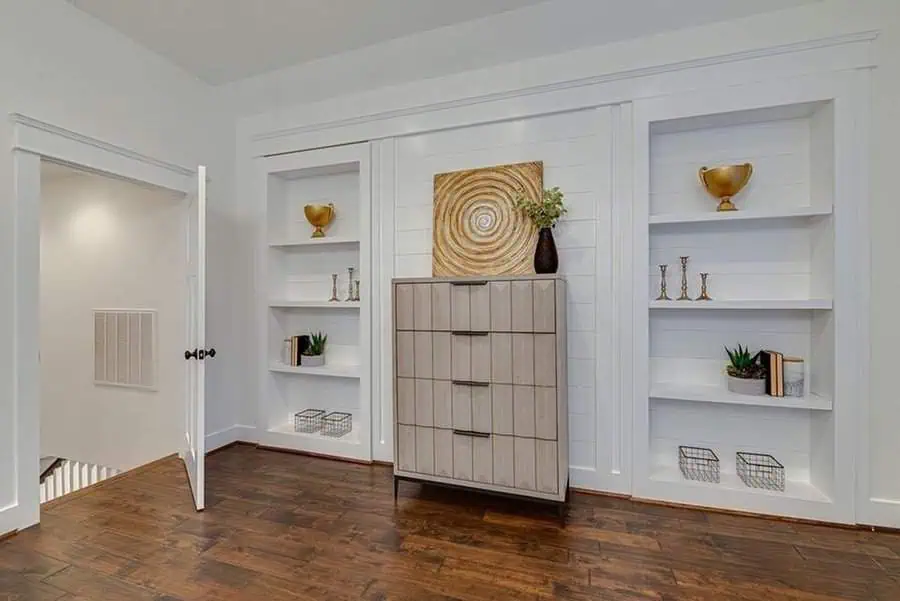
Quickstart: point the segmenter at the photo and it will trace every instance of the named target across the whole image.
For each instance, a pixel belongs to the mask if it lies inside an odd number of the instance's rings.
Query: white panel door
[[[206,255],[206,166],[199,166],[197,174],[197,195],[189,199],[188,250],[188,325],[186,359],[188,388],[186,397],[185,448],[182,455],[186,467],[196,510],[204,510],[205,495],[205,358],[215,356],[215,349],[206,350],[205,321]]]

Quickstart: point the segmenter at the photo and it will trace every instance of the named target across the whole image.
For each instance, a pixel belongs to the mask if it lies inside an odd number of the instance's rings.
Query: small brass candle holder
[[[680,257],[681,269],[681,293],[677,300],[680,301],[688,301],[693,300],[688,293],[687,266],[689,258],[688,256]]]
[[[701,301],[709,301],[713,300],[708,293],[707,281],[709,273],[700,273],[701,281],[701,294],[694,300]]]
[[[672,300],[667,293],[667,271],[668,265],[659,265],[660,275],[660,293],[656,300],[659,301],[668,301]]]
[[[354,267],[348,267],[348,294],[346,300],[347,302],[351,302],[355,300],[353,294],[353,279]]]
[[[339,300],[337,292],[337,284],[338,274],[332,274],[332,295],[328,302],[338,302]]]

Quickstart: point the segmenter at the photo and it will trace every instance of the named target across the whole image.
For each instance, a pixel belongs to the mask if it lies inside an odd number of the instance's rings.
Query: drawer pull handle
[[[486,331],[475,331],[459,330],[455,330],[450,333],[456,336],[488,336],[490,332]]]
[[[492,434],[488,433],[475,431],[465,430],[460,430],[454,429],[453,433],[457,435],[473,437],[484,438],[490,438]]]
[[[477,387],[487,387],[491,384],[488,382],[471,381],[463,380],[452,380],[452,384],[457,385]]]
[[[487,285],[488,282],[485,280],[468,280],[464,281],[454,281],[450,282],[452,286],[482,286]]]

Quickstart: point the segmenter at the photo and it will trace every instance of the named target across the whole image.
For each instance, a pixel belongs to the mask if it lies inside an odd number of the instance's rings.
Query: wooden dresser
[[[395,279],[393,283],[394,343],[394,497],[400,480],[428,481],[564,503],[568,485],[568,414],[567,401],[566,282],[560,276]]]

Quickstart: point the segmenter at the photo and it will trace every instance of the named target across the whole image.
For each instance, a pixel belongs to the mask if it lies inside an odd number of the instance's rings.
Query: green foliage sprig
[[[516,208],[522,210],[531,221],[539,228],[553,227],[560,218],[567,213],[564,203],[564,195],[557,186],[550,189],[544,189],[541,200],[532,200],[520,192],[516,200]]]
[[[765,368],[759,362],[760,353],[758,351],[754,356],[749,353],[749,347],[744,347],[739,344],[736,349],[730,349],[725,347],[726,352],[730,360],[730,364],[726,368],[729,375],[736,378],[747,379],[765,379]]]
[[[309,345],[303,354],[306,356],[318,356],[324,354],[327,340],[327,335],[321,332],[310,333],[310,341]]]

